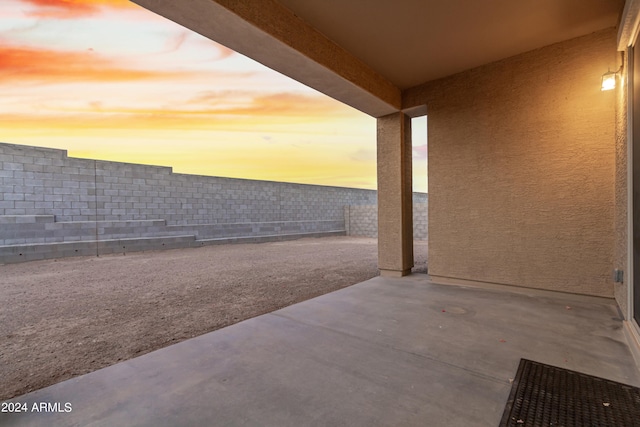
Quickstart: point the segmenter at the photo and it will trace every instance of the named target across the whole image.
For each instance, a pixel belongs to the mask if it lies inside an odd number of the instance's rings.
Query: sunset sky
[[[125,0],[0,0],[0,142],[66,149],[70,156],[169,166],[176,172],[231,177],[365,188],[376,188],[375,137],[375,119],[271,70],[247,58]],[[414,191],[426,191],[426,119],[414,120]]]

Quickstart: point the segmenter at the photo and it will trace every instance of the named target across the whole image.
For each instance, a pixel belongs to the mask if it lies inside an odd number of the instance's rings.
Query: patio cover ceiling
[[[624,5],[623,0],[376,0],[133,0],[139,4],[260,62],[267,66],[375,117],[379,117],[402,109],[402,91],[423,83],[551,44],[588,34],[617,24]],[[416,116],[424,112],[416,110],[408,113]]]

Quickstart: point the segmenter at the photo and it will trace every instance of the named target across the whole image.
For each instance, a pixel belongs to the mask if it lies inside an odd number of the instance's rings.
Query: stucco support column
[[[377,170],[378,192],[378,265],[382,276],[400,277],[409,274],[414,264],[413,253],[412,181],[412,155],[411,132],[411,118],[405,114],[398,112],[377,119]]]

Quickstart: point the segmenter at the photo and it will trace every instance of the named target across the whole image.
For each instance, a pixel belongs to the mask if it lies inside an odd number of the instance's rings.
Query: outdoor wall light
[[[619,70],[613,72],[609,70],[607,73],[606,73],[602,75],[602,81],[601,90],[604,91],[611,90],[615,89],[616,85],[616,77]]]

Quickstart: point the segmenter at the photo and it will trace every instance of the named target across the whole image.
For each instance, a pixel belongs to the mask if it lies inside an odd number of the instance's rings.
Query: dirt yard
[[[331,237],[272,243],[231,245],[118,255],[50,260],[0,266],[0,400],[7,399],[150,352],[159,348],[369,279],[377,275],[377,240],[367,238]],[[415,242],[416,272],[426,272],[427,242]]]

